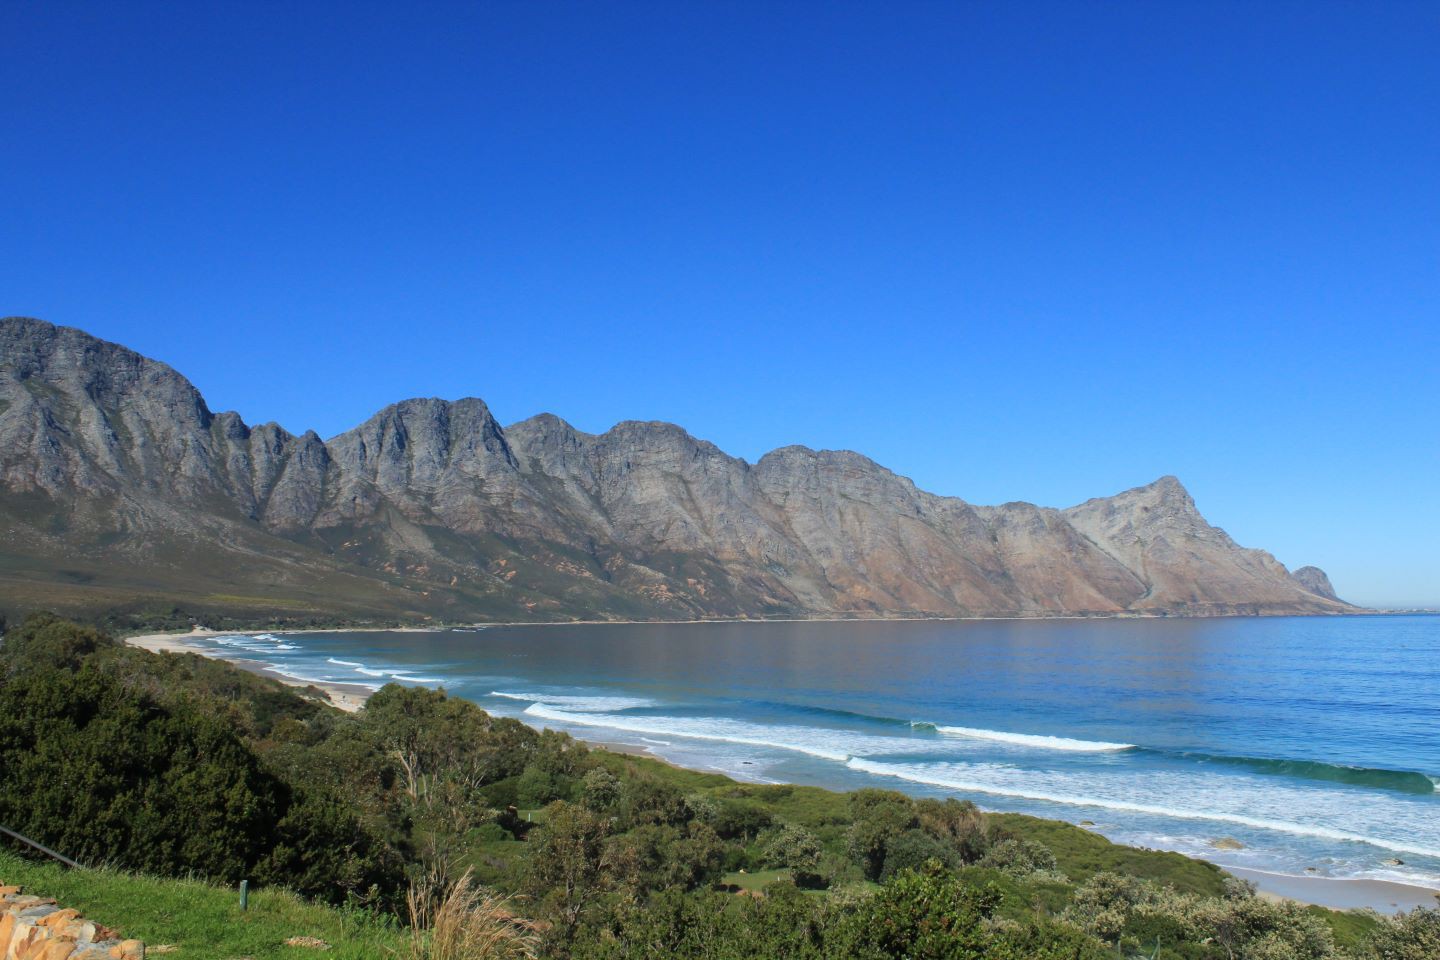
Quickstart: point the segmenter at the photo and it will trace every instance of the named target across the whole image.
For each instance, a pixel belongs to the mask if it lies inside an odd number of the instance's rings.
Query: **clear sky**
[[[668,419],[748,460],[787,443],[860,450],[931,490],[983,503],[1022,499],[1062,506],[1176,473],[1212,521],[1291,565],[1320,564],[1347,598],[1373,604],[1440,604],[1440,7],[1433,3],[471,3],[115,3],[0,1],[0,310],[81,327],[171,363],[199,385],[213,407],[332,436],[408,395],[482,396],[505,424],[547,410],[598,433],[620,419]]]

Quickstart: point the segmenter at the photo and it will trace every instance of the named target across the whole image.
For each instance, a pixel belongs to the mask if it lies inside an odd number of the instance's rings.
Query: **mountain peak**
[[[1291,572],[1291,577],[1309,592],[1329,600],[1340,601],[1326,572],[1316,566],[1308,565],[1299,568]]]

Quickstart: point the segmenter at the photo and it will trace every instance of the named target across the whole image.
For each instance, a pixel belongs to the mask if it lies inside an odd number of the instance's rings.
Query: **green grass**
[[[763,891],[764,887],[771,883],[790,879],[790,871],[782,869],[768,869],[752,871],[727,873],[721,880],[724,885],[736,887],[743,890],[755,892]]]
[[[1336,911],[1317,906],[1309,906],[1307,911],[1322,918],[1330,927],[1338,945],[1358,955],[1362,955],[1362,948],[1370,939],[1382,922],[1378,915],[1365,911]]]
[[[294,960],[311,954],[333,960],[375,960],[398,955],[406,946],[409,932],[366,913],[340,910],[305,902],[291,894],[275,890],[251,891],[248,911],[240,911],[237,891],[217,888],[198,881],[155,879],[112,870],[72,870],[56,865],[30,862],[0,849],[0,883],[24,885],[27,893],[54,898],[63,906],[78,909],[88,919],[144,941],[148,947],[173,944],[176,960],[226,960],[282,958]],[[324,952],[284,946],[285,939],[298,936],[317,937],[333,946]]]

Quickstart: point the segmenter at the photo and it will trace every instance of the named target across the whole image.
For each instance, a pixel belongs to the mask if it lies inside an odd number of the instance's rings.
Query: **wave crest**
[[[1177,755],[1194,761],[1239,767],[1263,774],[1346,784],[1423,795],[1436,792],[1436,779],[1423,773],[1381,768],[1370,768],[1320,761],[1248,757],[1189,752],[1182,752]]]
[[[565,724],[602,727],[634,733],[687,738],[792,751],[842,763],[849,759],[849,754],[813,744],[781,739],[775,735],[780,729],[712,718],[706,720],[704,728],[684,718],[655,716],[645,717],[587,713],[562,710],[540,701],[526,708],[523,713],[537,718]]]
[[[963,737],[1035,748],[1076,752],[1109,752],[1133,750],[1137,747],[1132,744],[1084,740],[1042,735],[1022,734],[946,725],[934,725],[934,729],[942,735]]]
[[[656,705],[655,701],[636,697],[599,695],[552,694],[523,691],[491,691],[489,696],[517,701],[549,705],[573,711],[588,713],[603,713],[651,707]]]
[[[1340,841],[1363,843],[1395,852],[1440,857],[1440,849],[1358,834],[1314,824],[1303,824],[1270,818],[1220,811],[1209,811],[1079,794],[1067,794],[1019,784],[996,783],[982,779],[951,775],[934,769],[918,769],[913,765],[892,764],[851,757],[845,765],[856,771],[939,787],[960,792],[979,793],[1074,806],[1088,807],[1180,819],[1230,823],[1260,829]]]

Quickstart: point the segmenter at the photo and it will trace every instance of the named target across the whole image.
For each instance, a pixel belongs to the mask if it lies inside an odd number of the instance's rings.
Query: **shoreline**
[[[313,688],[325,693],[331,705],[348,713],[359,712],[374,690],[361,683],[350,684],[327,681],[307,681],[284,674],[259,661],[246,658],[217,656],[215,652],[184,642],[186,638],[203,638],[213,634],[203,633],[174,635],[159,634],[127,638],[121,642],[154,653],[193,654],[228,663],[254,674],[276,680],[288,686],[303,690]],[[217,636],[228,636],[230,633],[216,633]]]
[[[1291,901],[1339,910],[1373,909],[1385,915],[1425,907],[1435,908],[1440,902],[1440,891],[1400,882],[1365,878],[1340,878],[1317,876],[1300,876],[1234,867],[1220,867],[1243,880],[1255,883],[1258,895],[1274,901]]]
[[[297,628],[273,625],[218,630],[197,626],[188,631],[175,630],[119,635],[121,641],[152,641],[191,637],[200,638],[269,632],[277,632],[294,635],[340,633],[388,632],[399,633],[478,632],[491,628],[587,626],[716,625],[797,623],[952,623],[1086,621],[1262,619],[1296,617],[1350,617],[1440,615],[1437,611],[1409,611],[1358,608],[1342,612],[1227,614],[1181,616],[1128,612],[1101,614],[1057,614],[997,616],[795,617],[618,620],[614,619],[504,621],[481,621],[466,623],[427,625],[310,627]]]
[[[1259,897],[1339,910],[1372,909],[1389,915],[1401,910],[1440,906],[1440,890],[1394,881],[1354,877],[1303,876],[1228,866],[1206,859],[1231,875],[1255,883]],[[121,642],[156,653],[190,653],[219,660],[298,689],[317,689],[325,693],[333,706],[351,714],[359,711],[374,690],[367,685],[302,680],[276,671],[260,661],[239,657],[228,657],[186,641],[253,631],[216,631],[198,628],[187,633],[158,633],[123,638]],[[621,754],[645,757],[677,768],[688,769],[655,754],[649,747],[611,739],[574,737],[589,746]],[[353,632],[438,632],[449,628],[375,628],[325,628],[305,630],[276,630],[286,634]],[[695,621],[704,623],[723,622],[772,622],[776,621]],[[529,626],[537,624],[494,624],[489,626]],[[572,622],[552,625],[579,625]]]

